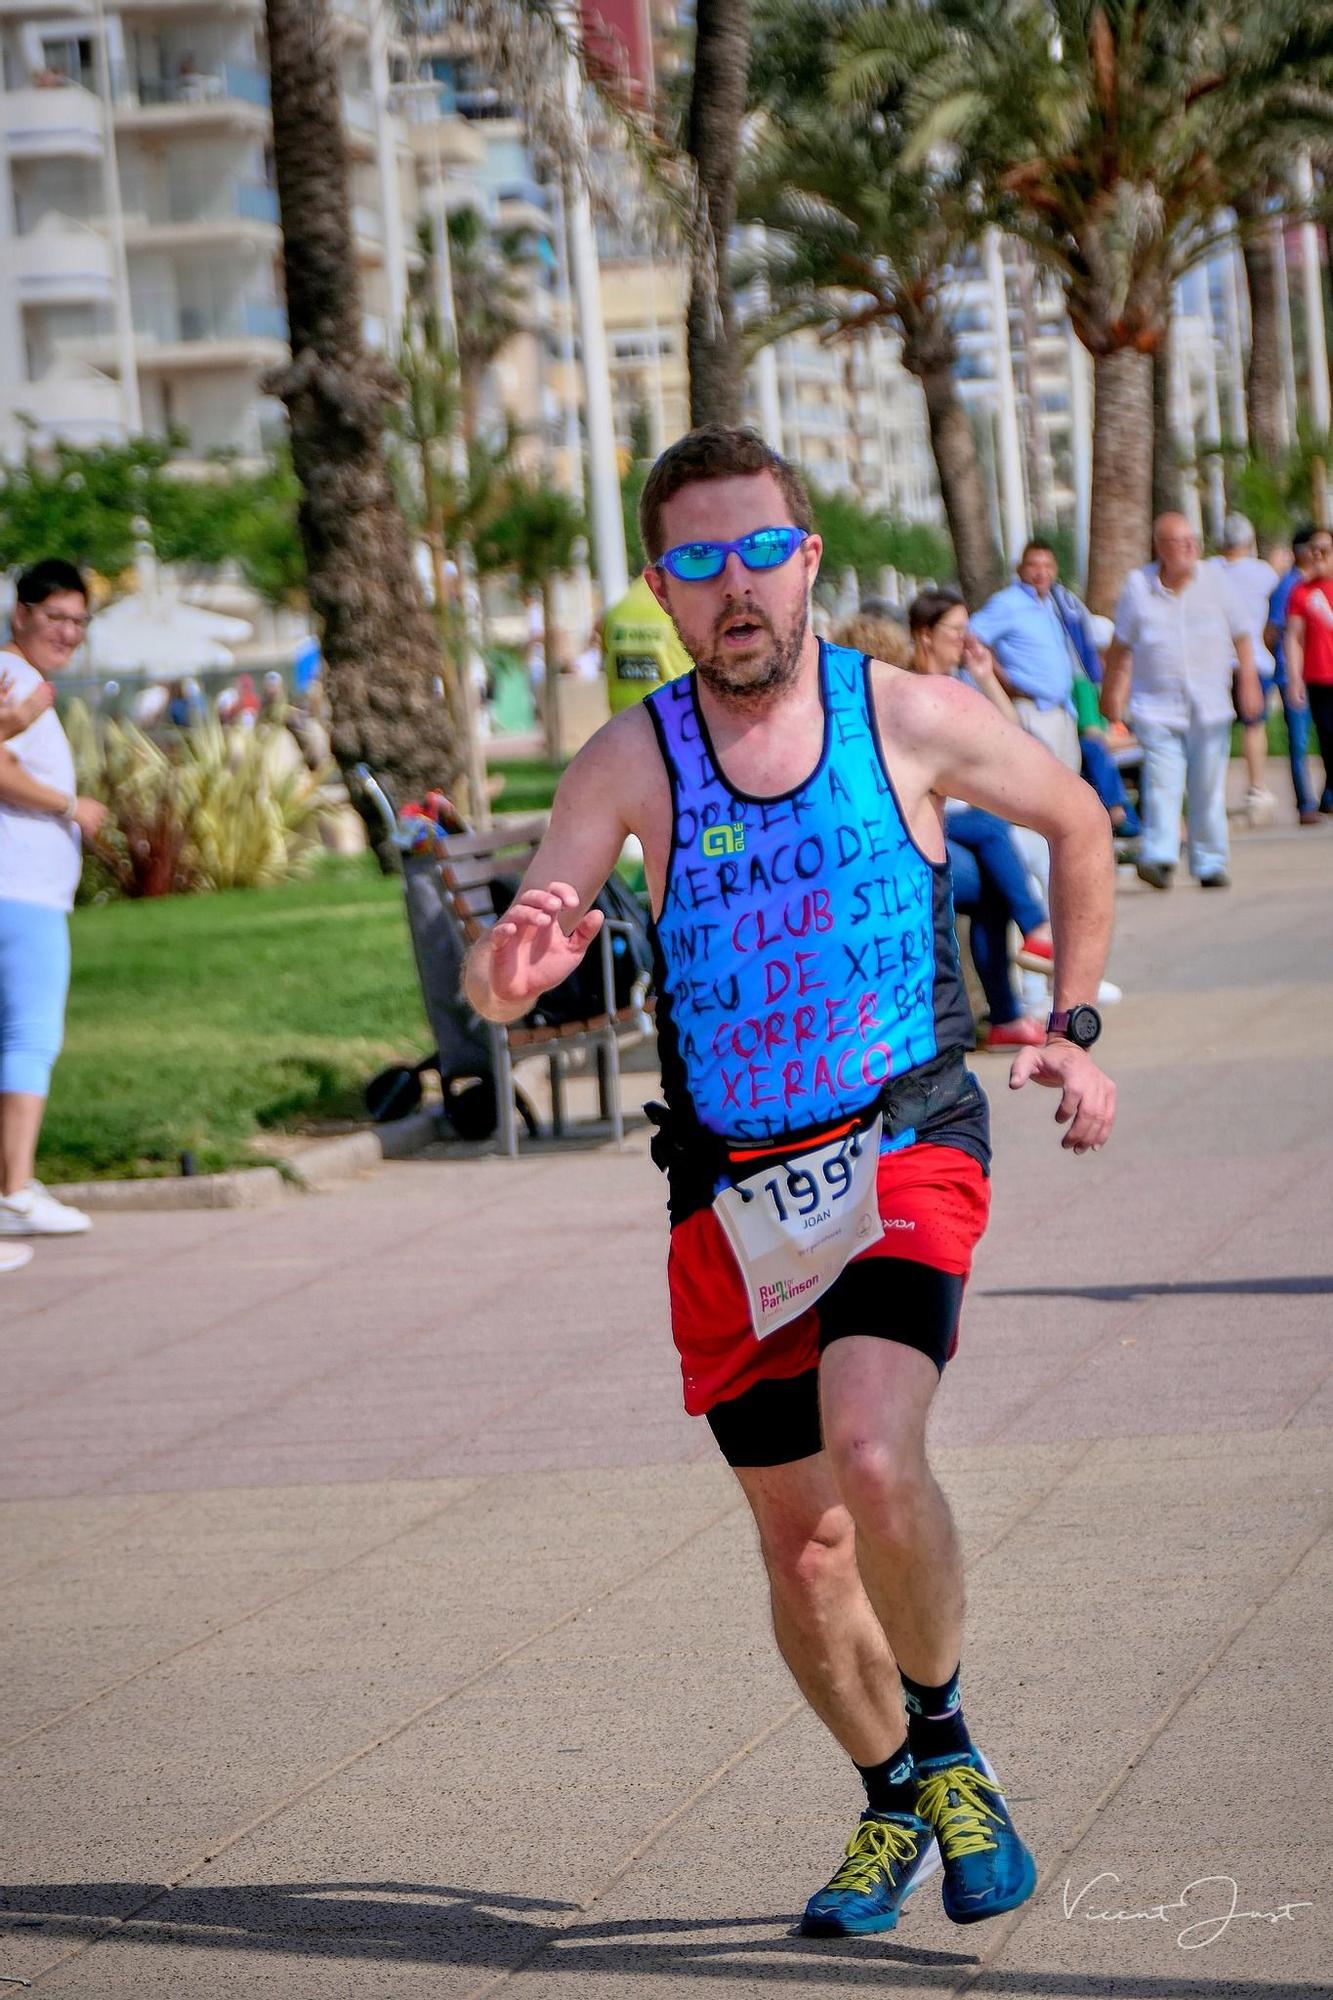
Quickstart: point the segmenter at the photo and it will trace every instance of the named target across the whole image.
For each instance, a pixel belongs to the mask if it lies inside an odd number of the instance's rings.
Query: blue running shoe
[[[917,1811],[936,1834],[943,1865],[943,1904],[946,1915],[958,1925],[978,1922],[1018,1907],[1034,1893],[1037,1872],[1033,1858],[1015,1831],[1003,1796],[988,1761],[974,1749],[963,1757],[942,1757],[918,1763]]]
[[[834,1938],[893,1930],[905,1897],[939,1868],[939,1854],[929,1826],[913,1815],[867,1813],[863,1816],[846,1849],[845,1859],[829,1882],[809,1900],[800,1925],[802,1935]]]

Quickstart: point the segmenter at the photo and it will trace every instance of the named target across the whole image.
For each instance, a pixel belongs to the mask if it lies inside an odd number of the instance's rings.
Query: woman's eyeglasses
[[[81,636],[86,634],[91,621],[89,615],[77,615],[52,612],[41,606],[38,610],[39,615],[44,623],[50,626],[73,629]]]
[[[759,572],[775,569],[785,563],[807,537],[808,531],[786,526],[764,527],[734,541],[702,541],[680,545],[665,552],[655,565],[679,580],[690,581],[713,580],[721,574],[730,555],[736,553],[747,570]]]

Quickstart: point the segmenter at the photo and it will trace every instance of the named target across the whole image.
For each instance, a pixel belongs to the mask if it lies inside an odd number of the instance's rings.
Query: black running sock
[[[962,1714],[959,1684],[960,1666],[942,1686],[931,1686],[915,1682],[904,1673],[900,1673],[908,1719],[910,1749],[916,1762],[952,1755],[966,1755],[973,1746]]]
[[[898,1750],[881,1764],[869,1767],[857,1766],[867,1794],[867,1810],[876,1813],[915,1814],[917,1775],[908,1742],[904,1741]]]

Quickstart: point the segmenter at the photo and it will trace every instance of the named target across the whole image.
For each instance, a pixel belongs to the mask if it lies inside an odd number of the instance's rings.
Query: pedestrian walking
[[[1258,555],[1255,531],[1247,516],[1232,512],[1224,520],[1221,555],[1212,563],[1233,594],[1239,615],[1249,636],[1260,681],[1261,705],[1257,714],[1244,711],[1237,692],[1234,705],[1242,725],[1242,743],[1247,772],[1246,815],[1252,827],[1271,824],[1277,803],[1267,784],[1267,710],[1275,684],[1275,662],[1265,639],[1271,597],[1280,580],[1273,564]]]
[[[1290,677],[1287,664],[1285,636],[1290,600],[1296,587],[1317,573],[1313,544],[1317,531],[1311,524],[1299,528],[1292,536],[1290,568],[1282,575],[1270,598],[1265,641],[1275,660],[1275,682],[1282,704],[1288,739],[1288,754],[1299,824],[1304,827],[1317,826],[1322,822],[1316,799],[1311,789],[1307,762],[1310,728],[1309,704],[1302,676]]]
[[[1045,744],[1071,770],[1080,771],[1082,759],[1073,689],[1076,672],[1088,672],[1094,681],[1100,672],[1096,649],[1086,622],[1088,613],[1074,594],[1059,583],[1057,556],[1047,543],[1032,539],[1022,551],[1014,582],[994,594],[971,618],[971,632],[994,654],[1001,684],[1012,699],[1018,724]]]
[[[1323,787],[1317,810],[1322,814],[1333,814],[1333,533],[1322,527],[1313,534],[1310,547],[1314,574],[1294,587],[1288,605],[1285,641],[1287,676],[1290,690],[1304,689],[1324,768]]]
[[[1115,1090],[1087,1053],[1101,1028],[1093,1006],[1111,927],[1113,872],[1104,816],[1089,788],[953,678],[912,675],[815,638],[809,607],[822,549],[801,478],[752,431],[712,425],[686,435],[658,458],[643,491],[639,516],[652,586],[695,667],[612,720],[579,754],[559,785],[548,830],[516,900],[466,962],[466,994],[486,1019],[515,1020],[580,962],[602,924],[590,905],[631,833],[642,842],[661,967],[657,1016],[665,1095],[653,1154],[670,1176],[669,1288],[688,1411],[705,1415],[753,1510],[770,1585],[777,1642],[803,1694],[861,1774],[867,1803],[840,1867],[804,1910],[806,1933],[836,1936],[893,1929],[904,1898],[942,1861],[944,1910],[959,1924],[993,1917],[1030,1897],[1037,1875],[990,1766],[972,1742],[959,1694],[963,1575],[956,1527],[927,1459],[926,1417],[957,1336],[964,1284],[989,1205],[985,1098],[962,1058],[972,1033],[951,917],[941,800],[950,795],[1035,825],[1051,843],[1056,992],[1045,1045],[1019,1051],[1009,1081],[1056,1088],[1065,1147],[1083,1155],[1108,1139]]]
[[[0,1239],[79,1233],[91,1227],[87,1215],[50,1195],[34,1177],[35,1155],[53,1066],[61,1045],[69,969],[68,918],[81,868],[81,840],[96,836],[106,812],[100,802],[77,795],[72,753],[52,703],[50,677],[65,667],[85,636],[89,619],[87,590],[78,570],[67,562],[50,558],[25,571],[18,579],[10,642],[0,654],[0,667],[22,724],[0,746]]]
[[[1228,888],[1229,839],[1225,791],[1233,707],[1233,666],[1241,712],[1253,716],[1260,712],[1261,696],[1251,637],[1229,590],[1214,568],[1200,565],[1198,538],[1185,516],[1167,513],[1154,522],[1154,562],[1131,572],[1121,593],[1103,679],[1102,708],[1109,721],[1123,721],[1126,710],[1143,751],[1140,808],[1144,826],[1136,872],[1154,889],[1169,890],[1179,858],[1182,807],[1188,798],[1188,857],[1191,871],[1203,888]]]

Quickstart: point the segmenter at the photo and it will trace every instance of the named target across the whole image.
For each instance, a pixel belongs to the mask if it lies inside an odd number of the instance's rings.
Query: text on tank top
[[[945,1052],[971,1046],[971,1017],[959,971],[948,866],[928,860],[908,831],[884,758],[874,711],[869,660],[859,652],[821,643],[819,668],[824,720],[823,750],[809,778],[788,793],[761,799],[734,790],[721,770],[697,696],[697,674],[686,674],[647,701],[672,785],[673,831],[662,909],[655,925],[659,973],[658,1025],[668,1097],[683,1087],[701,1124],[732,1143],[767,1142],[865,1111],[889,1081]]]

